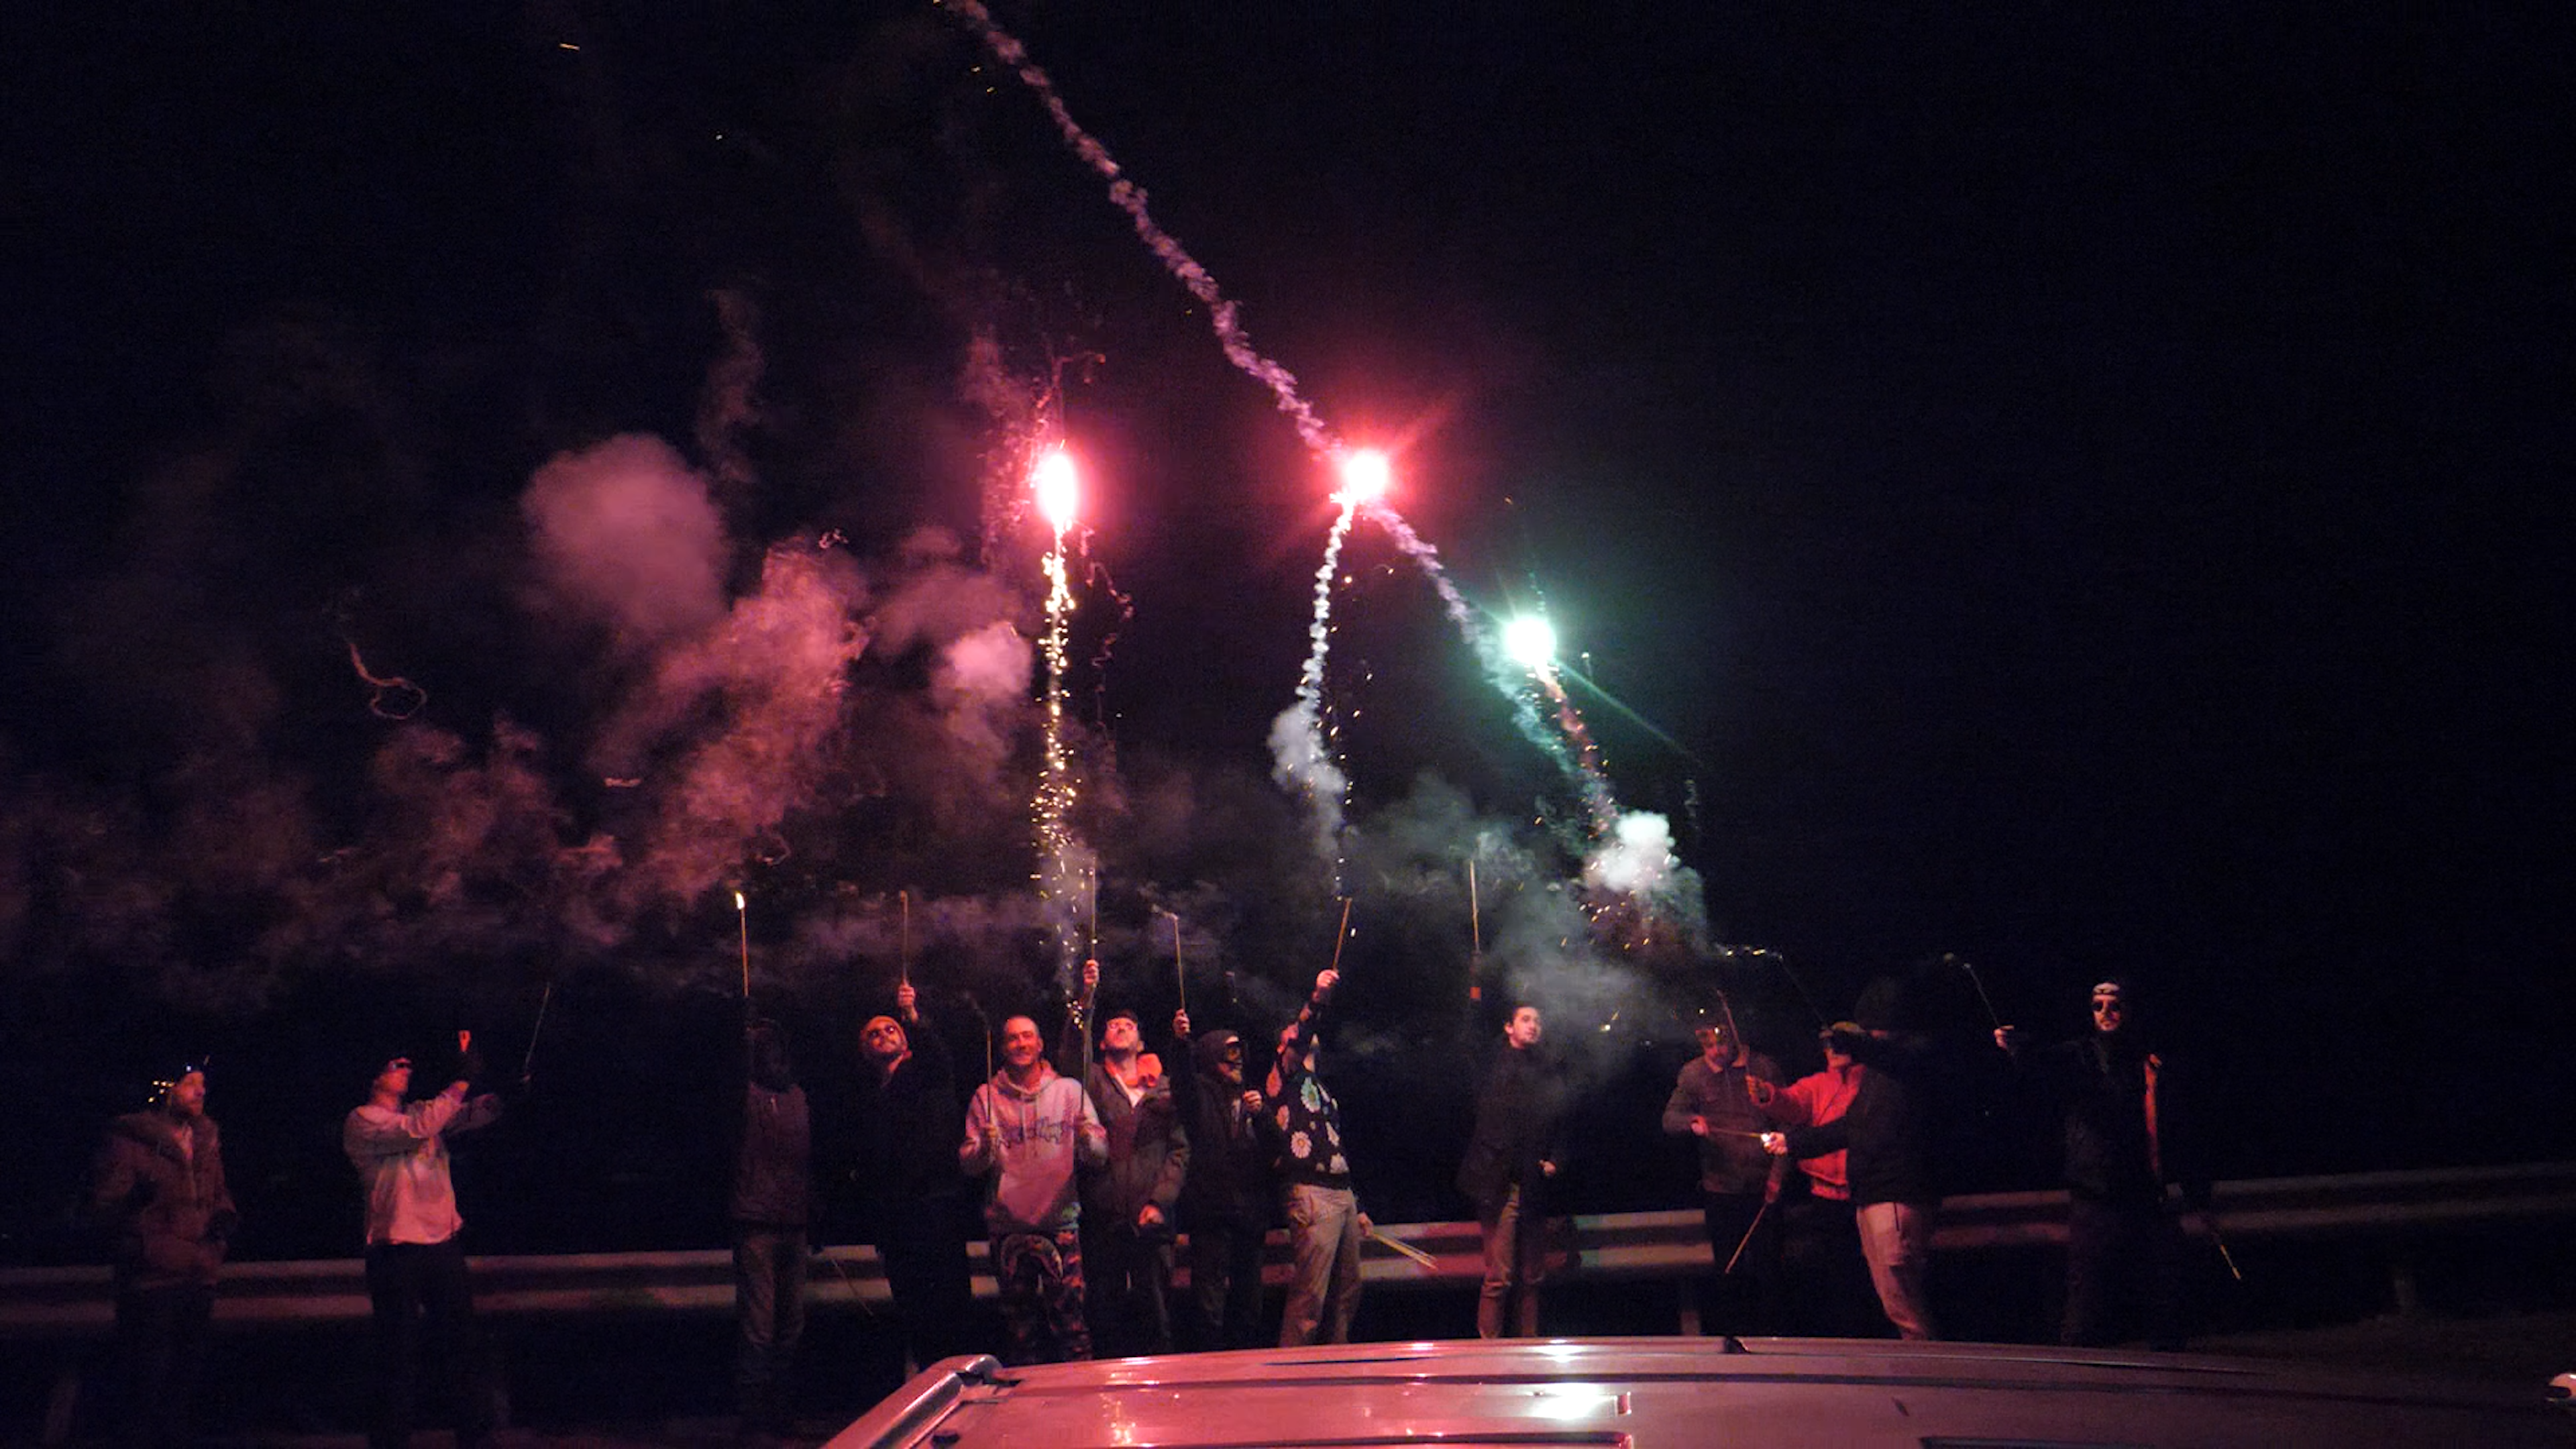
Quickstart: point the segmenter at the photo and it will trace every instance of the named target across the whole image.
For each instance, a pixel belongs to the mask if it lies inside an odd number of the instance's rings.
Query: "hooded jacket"
[[[1190,1155],[1179,1198],[1180,1220],[1185,1227],[1230,1227],[1254,1231],[1267,1230],[1277,1209],[1270,1151],[1262,1144],[1257,1113],[1247,1110],[1240,1101],[1248,1084],[1227,1081],[1220,1073],[1226,1049],[1241,1042],[1236,1032],[1218,1030],[1198,1037],[1192,1046],[1193,1072],[1173,1080],[1173,1096],[1189,1135]]]
[[[92,1174],[92,1206],[112,1232],[111,1255],[119,1293],[215,1282],[228,1247],[220,1226],[227,1225],[235,1209],[227,1187],[216,1122],[201,1116],[190,1121],[191,1144],[183,1150],[174,1119],[157,1109],[123,1115],[110,1123]]]
[[[987,1229],[994,1234],[1059,1231],[1079,1225],[1080,1210],[1076,1181],[1077,1162],[1098,1166],[1106,1160],[1106,1139],[1091,1101],[1081,1086],[1040,1060],[1036,1085],[1025,1090],[1012,1082],[1007,1071],[998,1072],[976,1092],[968,1107],[958,1161],[965,1174],[989,1177],[985,1213]]]

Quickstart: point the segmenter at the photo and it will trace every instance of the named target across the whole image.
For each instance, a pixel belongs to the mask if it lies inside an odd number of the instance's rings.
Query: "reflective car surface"
[[[1370,1344],[1180,1356],[1008,1369],[987,1356],[951,1359],[926,1371],[830,1442],[829,1448],[1087,1449],[1091,1446],[1351,1446],[1417,1443],[1474,1446],[2103,1445],[2570,1445],[2576,1425],[2535,1383],[2528,1393],[2334,1373],[2239,1359],[1967,1345],[1784,1339],[1646,1338]]]

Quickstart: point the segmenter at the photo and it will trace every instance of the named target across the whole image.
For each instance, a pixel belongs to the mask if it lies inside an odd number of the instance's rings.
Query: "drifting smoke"
[[[624,434],[576,454],[560,456],[538,471],[521,501],[537,571],[531,601],[542,612],[553,606],[581,622],[603,626],[618,654],[640,653],[706,628],[724,614],[722,583],[728,550],[721,518],[708,495],[706,483],[667,443],[649,436]]]

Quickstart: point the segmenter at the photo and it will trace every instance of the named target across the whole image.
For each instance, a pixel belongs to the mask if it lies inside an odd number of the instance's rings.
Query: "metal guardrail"
[[[2216,1187],[2214,1211],[2230,1240],[2392,1236],[2576,1218],[2576,1162],[2225,1182]],[[498,1318],[671,1313],[729,1313],[734,1302],[730,1254],[720,1250],[472,1257],[477,1313]],[[227,1266],[215,1310],[219,1331],[364,1320],[370,1312],[360,1259],[235,1262]],[[1672,1278],[1705,1270],[1709,1251],[1697,1210],[1580,1215],[1568,1219],[1564,1271],[1574,1278]],[[0,1269],[0,1341],[54,1341],[102,1337],[113,1327],[108,1271],[102,1266]],[[2067,1200],[2063,1190],[1954,1196],[1943,1203],[1935,1251],[1962,1252],[2063,1245]],[[1429,1266],[1382,1242],[1367,1244],[1362,1275],[1373,1287],[1459,1287],[1478,1281],[1482,1243],[1472,1221],[1379,1225],[1379,1233],[1431,1259]],[[888,1308],[891,1300],[874,1250],[846,1244],[818,1252],[808,1295],[814,1311]],[[984,1243],[968,1244],[977,1297],[995,1295]],[[1285,1233],[1272,1232],[1264,1277],[1276,1286],[1287,1272]]]
[[[2230,1181],[2216,1186],[2213,1211],[2230,1240],[2379,1239],[2402,1242],[2451,1231],[2576,1220],[2576,1162]],[[732,1258],[726,1249],[553,1255],[495,1255],[470,1258],[478,1316],[501,1320],[620,1315],[729,1314],[733,1308]],[[112,1331],[113,1309],[106,1267],[0,1269],[0,1342],[55,1345],[62,1353],[45,1442],[58,1442],[76,1391],[80,1348]],[[1683,1281],[1707,1271],[1711,1259],[1700,1212],[1683,1210],[1574,1216],[1563,1221],[1558,1281]],[[227,1265],[214,1312],[219,1333],[361,1322],[371,1314],[360,1259],[240,1262]],[[1940,1253],[1970,1253],[2063,1245],[2068,1197],[2062,1190],[1955,1196],[1944,1202],[1933,1246]],[[1383,1239],[1366,1244],[1362,1275],[1375,1288],[1467,1288],[1482,1276],[1481,1241],[1472,1221],[1378,1225]],[[835,1246],[817,1254],[807,1294],[810,1313],[884,1311],[892,1305],[880,1261],[867,1246]],[[976,1294],[987,1301],[996,1294],[984,1243],[968,1244]],[[1264,1280],[1277,1287],[1288,1273],[1285,1233],[1271,1233]],[[2412,1291],[2401,1264],[2395,1290],[2403,1307]],[[1685,1332],[1695,1315],[1682,1295]]]

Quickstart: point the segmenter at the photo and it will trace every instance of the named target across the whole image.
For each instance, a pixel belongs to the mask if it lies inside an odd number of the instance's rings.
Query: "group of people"
[[[1170,1025],[1186,1066],[1168,1072],[1127,1009],[1090,1021],[1099,968],[1089,962],[1054,1058],[1031,1015],[1003,1021],[992,1075],[962,1099],[942,1032],[926,1029],[910,983],[859,1031],[861,1075],[841,1138],[818,1155],[815,1120],[778,1022],[747,1022],[726,1200],[737,1283],[737,1385],[747,1430],[785,1427],[812,1239],[821,1220],[817,1165],[836,1147],[915,1364],[978,1348],[963,1220],[978,1192],[1010,1363],[1260,1345],[1265,1235],[1284,1218],[1292,1263],[1276,1344],[1347,1342],[1360,1295],[1362,1242],[1373,1228],[1356,1195],[1338,1102],[1322,1077],[1319,1029],[1339,978],[1329,969],[1263,1055],[1229,1029],[1194,1036],[1185,1010]],[[1848,1019],[1821,1029],[1824,1069],[1791,1082],[1723,1016],[1704,1023],[1661,1116],[1664,1132],[1695,1139],[1712,1268],[1709,1331],[1940,1336],[1925,1278],[1937,1203],[1930,1049],[1898,1026],[1894,993],[1874,986]],[[2180,1258],[2208,1191],[2175,1150],[2167,1065],[2136,1032],[2128,988],[2109,980],[2093,987],[2091,1033],[2034,1051],[2006,1026],[1994,1042],[2061,1113],[2072,1205],[2063,1342],[2109,1343],[2124,1307],[2141,1302],[2151,1345],[2181,1344]],[[476,1330],[446,1141],[500,1115],[471,1050],[439,1091],[415,1099],[410,1058],[384,1059],[342,1133],[365,1203],[365,1270],[377,1340],[371,1447],[397,1449],[410,1438],[423,1359],[443,1364],[460,1449],[474,1449],[491,1431],[494,1400]],[[112,1122],[93,1177],[94,1207],[112,1226],[127,1443],[180,1443],[187,1386],[205,1341],[217,1272],[237,1222],[199,1065],[157,1084],[153,1106]],[[1514,1006],[1480,1086],[1456,1184],[1476,1210],[1484,1246],[1476,1332],[1537,1334],[1550,1190],[1565,1174],[1568,1084],[1542,1049],[1542,1010]],[[1190,1292],[1174,1307],[1175,1252],[1187,1237]]]
[[[1940,1054],[1926,1037],[1903,1029],[1898,983],[1883,980],[1862,994],[1854,1018],[1820,1028],[1823,1070],[1787,1083],[1772,1059],[1743,1045],[1726,1019],[1699,1027],[1700,1055],[1682,1068],[1662,1120],[1665,1132],[1698,1139],[1706,1226],[1718,1272],[1710,1328],[1730,1332],[1794,1331],[1836,1336],[1887,1331],[1915,1340],[1941,1337],[1927,1279],[1940,1199]],[[2179,1110],[2165,1058],[2136,1026],[2133,993],[2120,979],[2105,979],[2090,989],[2091,1031],[2050,1047],[2025,1051],[2019,1031],[1999,1024],[1993,1036],[2021,1084],[2044,1097],[2060,1122],[2070,1213],[2061,1344],[2094,1347],[2119,1341],[2125,1320],[2137,1318],[2151,1348],[2182,1347],[2186,1247],[2192,1237],[2211,1237],[2209,1180],[2193,1154],[2188,1110]]]

